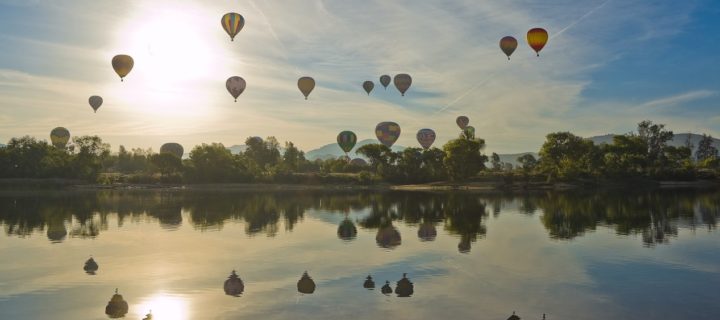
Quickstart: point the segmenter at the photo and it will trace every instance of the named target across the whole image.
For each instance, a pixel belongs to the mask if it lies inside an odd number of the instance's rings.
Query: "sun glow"
[[[187,301],[180,297],[163,293],[159,293],[143,301],[137,308],[133,308],[143,316],[148,313],[152,313],[152,320],[161,320],[165,319],[170,320],[180,320],[189,319],[189,307]]]
[[[207,113],[205,106],[210,104],[217,85],[219,94],[223,88],[225,74],[221,68],[222,49],[213,36],[208,36],[208,32],[222,33],[218,18],[215,24],[210,25],[208,15],[201,8],[175,5],[168,8],[157,6],[153,2],[153,7],[148,7],[139,15],[130,19],[119,34],[117,48],[135,59],[135,66],[123,84],[121,95],[128,106],[142,113],[174,117],[185,116],[193,117]]]

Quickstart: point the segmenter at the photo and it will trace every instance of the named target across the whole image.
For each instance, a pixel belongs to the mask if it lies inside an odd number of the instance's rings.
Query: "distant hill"
[[[346,155],[344,153],[336,143],[330,143],[319,148],[308,151],[305,154],[306,159],[310,160],[314,160],[319,159],[324,160],[332,158],[337,158],[341,156]],[[366,139],[357,142],[355,147],[348,153],[351,158],[364,158],[354,152],[363,145],[379,143],[376,139]],[[397,145],[393,145],[391,149],[394,151],[403,151],[406,147]]]
[[[537,160],[539,157],[538,153],[534,152],[522,152],[524,153],[506,154],[498,154],[500,161],[505,163],[509,163],[513,165],[513,167],[517,167],[520,163],[516,159],[526,154],[530,154],[536,158]],[[485,164],[490,166],[489,162]],[[487,156],[490,157],[491,153]]]
[[[693,154],[694,154],[702,137],[703,136],[699,134],[685,133],[674,134],[673,140],[668,143],[668,145],[678,147],[685,146],[688,139],[693,146]],[[608,135],[596,136],[588,138],[592,141],[597,145],[604,144],[610,144],[613,140],[614,134],[606,134]],[[720,139],[713,138],[713,144],[715,147],[720,149]]]
[[[247,146],[245,145],[234,145],[226,148],[226,149],[231,150],[229,151],[233,154],[239,154],[244,152],[247,148]]]

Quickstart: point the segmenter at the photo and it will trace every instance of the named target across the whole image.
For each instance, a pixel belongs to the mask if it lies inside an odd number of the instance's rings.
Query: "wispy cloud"
[[[650,108],[670,106],[676,106],[685,103],[689,102],[708,98],[716,95],[719,93],[717,91],[707,90],[696,90],[698,91],[693,91],[675,95],[652,100],[644,103],[639,106],[641,107]]]

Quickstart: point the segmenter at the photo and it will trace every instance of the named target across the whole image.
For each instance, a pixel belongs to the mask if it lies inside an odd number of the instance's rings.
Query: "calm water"
[[[5,232],[0,237],[0,319],[107,319],[106,308],[117,287],[129,307],[125,319],[142,319],[151,309],[154,319],[340,319],[505,319],[514,311],[524,319],[540,319],[545,312],[549,319],[720,319],[720,234],[716,229],[720,211],[720,191],[660,190],[640,192],[636,191],[549,193],[525,195],[482,195],[462,193],[346,192],[335,193],[307,192],[260,193],[220,191],[0,191],[0,224]],[[225,295],[223,284],[234,269],[245,284],[240,296]],[[312,294],[298,293],[298,282],[305,270],[317,286]],[[100,266],[94,276],[85,272],[82,266],[91,255]],[[413,287],[409,297],[408,285],[396,286],[405,272]],[[368,274],[375,280],[375,290],[362,288]],[[383,295],[380,288],[389,280],[393,294]]]

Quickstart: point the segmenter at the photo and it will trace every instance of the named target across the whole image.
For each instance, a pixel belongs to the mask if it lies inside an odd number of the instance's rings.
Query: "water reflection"
[[[370,290],[372,290],[375,288],[375,284],[371,276],[372,275],[368,275],[366,279],[363,284],[363,288]]]
[[[488,231],[485,223],[490,213],[494,216],[500,215],[506,206],[528,215],[541,214],[540,221],[552,239],[573,239],[601,226],[612,228],[618,235],[638,235],[646,246],[668,243],[682,227],[715,229],[720,212],[720,193],[710,190],[687,190],[569,192],[547,192],[521,195],[505,194],[482,195],[462,193],[384,192],[292,192],[274,193],[187,191],[87,191],[0,192],[0,222],[8,236],[25,237],[37,232],[44,232],[52,243],[60,243],[69,238],[95,238],[108,228],[108,215],[117,214],[118,228],[128,220],[156,219],[165,230],[177,230],[185,216],[194,229],[201,231],[220,230],[227,221],[244,221],[246,235],[275,237],[281,225],[289,232],[303,220],[306,210],[320,210],[346,216],[337,226],[337,236],[344,241],[355,239],[358,235],[358,228],[376,230],[376,242],[379,247],[391,249],[402,245],[402,237],[395,223],[416,226],[419,241],[432,241],[438,236],[438,225],[445,232],[458,238],[458,252],[469,253],[474,243],[485,236]],[[351,219],[347,214],[351,212],[362,212]]]
[[[112,296],[105,309],[105,314],[112,318],[121,318],[125,316],[128,312],[128,303],[124,300],[123,296],[118,293],[118,289],[115,289],[115,294]]]
[[[314,293],[316,286],[314,281],[308,274],[306,270],[301,277],[297,284],[297,288],[298,292],[305,294],[310,294]]]
[[[231,274],[225,282],[224,285],[224,290],[227,295],[238,297],[243,293],[244,289],[244,284],[234,269]]]
[[[386,295],[388,295],[392,294],[393,291],[390,285],[390,282],[388,281],[387,280],[381,289],[381,292]]]
[[[95,260],[91,257],[85,262],[83,269],[86,273],[91,275],[95,275],[97,270],[99,269],[99,267]]]
[[[403,278],[398,281],[396,286],[395,293],[396,293],[398,297],[410,297],[414,292],[414,286],[412,282],[407,278],[407,274],[403,272]]]
[[[183,297],[160,292],[144,299],[141,302],[136,308],[140,310],[147,310],[150,312],[144,317],[147,319],[152,319],[183,320],[189,318],[189,306],[187,300]]]

